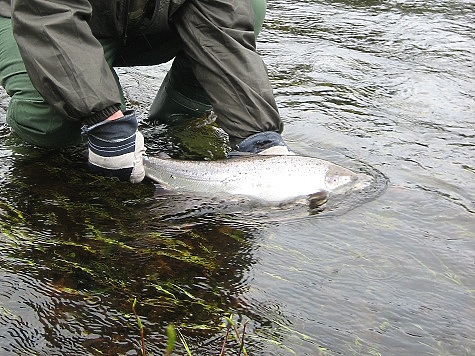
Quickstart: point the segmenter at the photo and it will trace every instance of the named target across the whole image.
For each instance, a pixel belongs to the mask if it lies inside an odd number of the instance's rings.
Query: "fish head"
[[[358,176],[353,172],[345,168],[337,166],[333,166],[335,167],[330,167],[327,171],[325,178],[325,186],[328,191],[333,191],[339,188],[347,185],[356,181]]]

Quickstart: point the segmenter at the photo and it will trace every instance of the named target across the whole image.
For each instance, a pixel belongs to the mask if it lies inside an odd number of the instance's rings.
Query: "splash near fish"
[[[271,204],[289,202],[304,197],[312,199],[314,204],[323,204],[331,193],[342,193],[356,189],[361,189],[371,183],[371,176],[354,172],[337,164],[322,159],[310,157],[293,155],[289,156],[269,156],[251,155],[235,158],[211,161],[200,161],[178,160],[169,158],[153,157],[144,158],[146,176],[159,184],[166,189],[212,195],[242,196]]]

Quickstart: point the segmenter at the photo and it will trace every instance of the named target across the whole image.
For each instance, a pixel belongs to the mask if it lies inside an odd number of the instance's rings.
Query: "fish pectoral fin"
[[[167,153],[163,152],[159,152],[158,155],[159,158],[162,159],[171,159],[171,155],[170,157]]]
[[[148,178],[152,180],[155,184],[159,186],[159,190],[160,189],[168,191],[175,191],[176,189],[172,186],[164,182],[153,178],[147,177]]]
[[[329,193],[328,191],[323,190],[315,193],[313,193],[307,196],[307,199],[309,207],[312,210],[320,207],[328,201]]]

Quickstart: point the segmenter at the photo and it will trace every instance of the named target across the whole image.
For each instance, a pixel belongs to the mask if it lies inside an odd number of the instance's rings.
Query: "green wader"
[[[80,124],[67,120],[58,115],[51,106],[47,104],[31,83],[13,36],[11,19],[0,17],[0,83],[11,98],[7,112],[6,120],[16,134],[26,141],[42,147],[59,147],[74,144],[80,141]]]
[[[81,141],[80,123],[69,120],[60,115],[45,101],[32,84],[25,67],[12,32],[12,23],[10,18],[0,17],[0,83],[11,98],[6,117],[7,122],[18,136],[24,140],[37,146],[54,148],[75,145]],[[166,121],[174,115],[199,115],[211,109],[207,95],[196,79],[191,69],[188,59],[180,54],[181,46],[177,37],[162,41],[148,56],[134,50],[134,42],[122,49],[122,41],[112,40],[100,40],[104,50],[104,55],[111,68],[120,90],[119,82],[112,65],[142,65],[163,63],[175,57],[171,70],[164,81],[150,110],[150,118],[154,120]],[[259,33],[265,16],[266,0],[250,0],[254,11],[255,35]],[[136,58],[124,56],[125,53],[134,53]],[[124,107],[124,100],[122,95],[122,104]]]
[[[164,123],[172,123],[187,117],[198,117],[212,109],[209,98],[205,91],[199,83],[194,74],[188,58],[184,56],[182,52],[177,52],[171,68],[167,74],[153,102],[149,111],[149,120]],[[254,12],[254,31],[256,38],[261,30],[265,16],[267,0],[251,0],[251,4]]]
[[[6,116],[7,124],[12,128],[14,133],[27,142],[42,147],[57,148],[75,145],[81,142],[81,124],[67,119],[57,113],[42,97],[34,87],[29,77],[12,33],[12,23],[10,18],[0,17],[0,83],[11,98]],[[117,41],[109,40],[101,40],[107,62],[111,65],[118,47]],[[118,78],[113,69],[112,71],[118,84]]]

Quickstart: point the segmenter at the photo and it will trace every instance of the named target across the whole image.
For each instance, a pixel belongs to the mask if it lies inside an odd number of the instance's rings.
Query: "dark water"
[[[353,168],[382,173],[390,182],[382,195],[380,187],[366,197],[336,201],[333,208],[313,216],[301,209],[259,207],[227,201],[209,201],[165,194],[150,182],[135,186],[89,175],[80,149],[63,152],[42,151],[20,144],[3,128],[0,141],[0,355],[140,355],[140,333],[131,308],[133,298],[145,329],[145,344],[148,354],[162,354],[166,344],[165,327],[172,322],[184,335],[194,355],[219,354],[225,333],[224,318],[230,315],[240,328],[246,321],[246,348],[250,355],[475,355],[475,213],[475,3],[471,1],[276,1],[270,2],[266,25],[257,45],[267,63],[286,128],[284,136],[296,153],[326,158]],[[143,126],[150,152],[165,151],[186,158],[197,156],[219,158],[224,150],[215,140],[203,146],[203,137],[220,137],[219,129],[191,128],[199,136],[169,128]],[[168,67],[118,69],[128,98],[140,114],[144,115]],[[0,115],[3,119],[9,98],[0,92]],[[228,340],[228,354],[238,354],[237,341]],[[176,354],[186,354],[178,343]],[[192,136],[202,137],[194,143]]]

